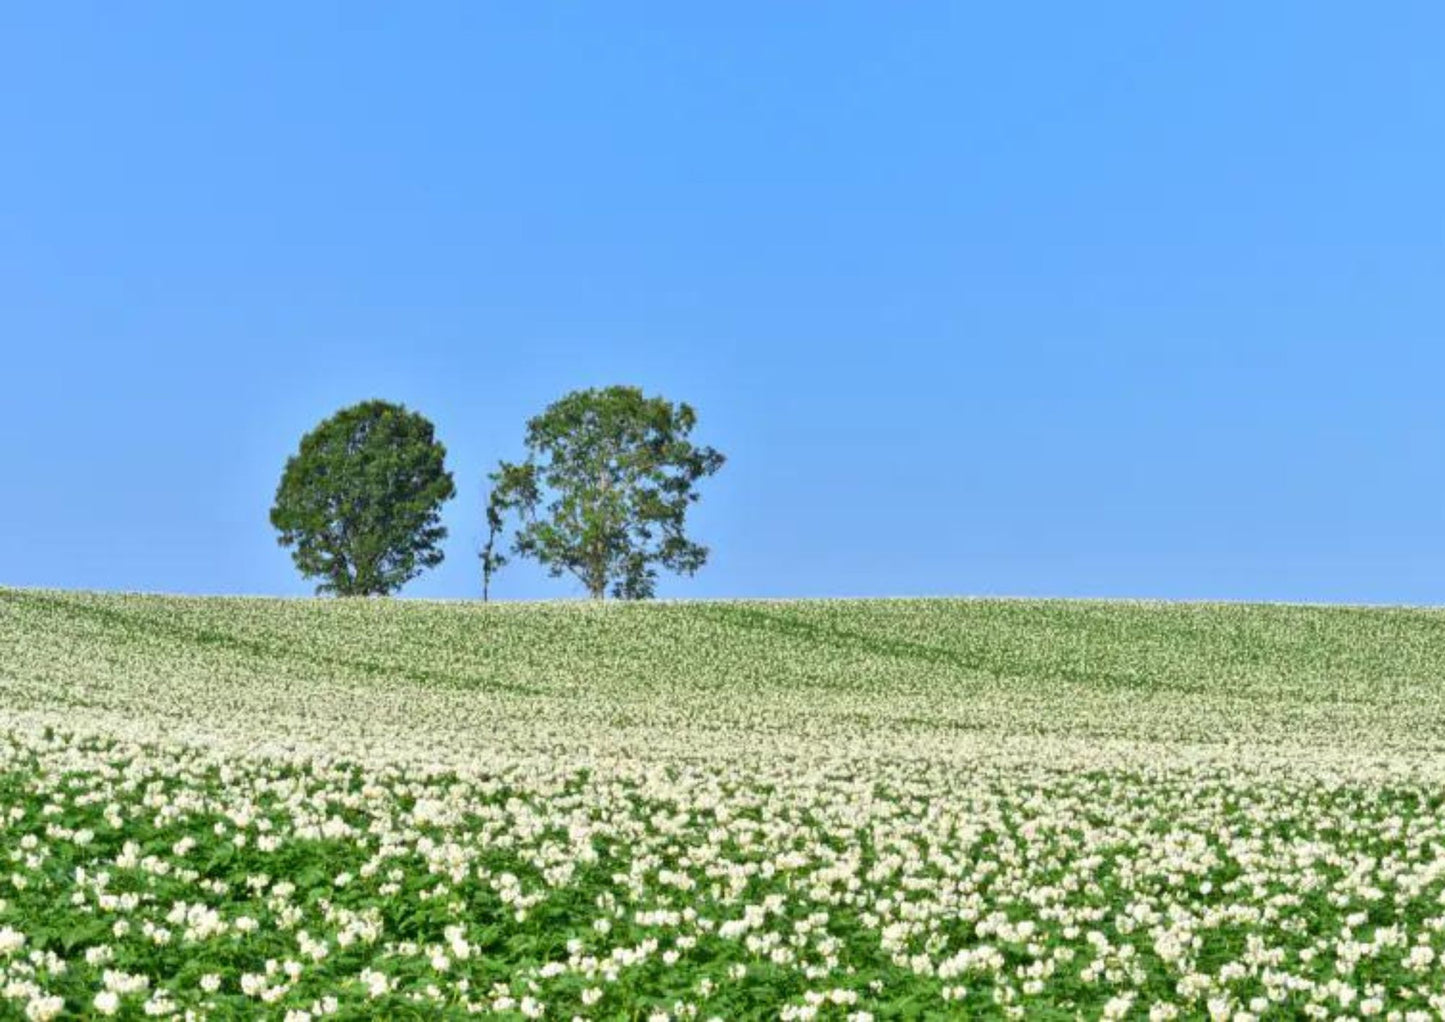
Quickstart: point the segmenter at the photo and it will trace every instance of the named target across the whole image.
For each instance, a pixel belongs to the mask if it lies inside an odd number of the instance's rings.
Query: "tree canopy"
[[[617,386],[569,393],[526,424],[526,459],[521,463],[502,462],[490,478],[493,484],[488,506],[489,527],[503,513],[515,513],[521,521],[512,546],[516,554],[537,560],[555,577],[568,573],[579,579],[593,598],[603,598],[609,591],[618,598],[641,599],[654,595],[659,568],[690,575],[706,563],[709,549],[689,539],[684,531],[687,508],[699,499],[696,484],[722,467],[725,457],[711,447],[694,445],[689,438],[697,419],[693,407],[646,395],[637,387]],[[489,546],[482,559],[486,582],[497,565]]]
[[[433,424],[423,416],[398,405],[375,399],[340,410],[303,437],[298,452],[288,459],[269,515],[283,546],[292,547],[293,560],[304,577],[321,579],[316,592],[344,596],[387,595],[444,559],[439,545],[448,532],[440,523],[440,507],[456,492],[452,477],[445,467],[445,447],[435,439]]]

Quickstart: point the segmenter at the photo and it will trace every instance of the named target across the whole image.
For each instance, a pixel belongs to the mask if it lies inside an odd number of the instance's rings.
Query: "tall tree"
[[[455,492],[452,476],[445,468],[445,447],[435,439],[432,422],[400,405],[373,399],[341,410],[304,436],[297,453],[288,458],[269,517],[283,546],[293,547],[292,558],[303,576],[321,579],[316,592],[347,596],[388,595],[444,558],[439,545],[448,533],[440,523],[440,508]]]
[[[659,568],[690,575],[706,563],[709,549],[689,539],[684,531],[687,508],[699,499],[696,484],[722,467],[725,457],[711,447],[693,445],[689,438],[697,417],[691,406],[644,395],[637,387],[615,386],[569,393],[526,424],[527,459],[519,464],[503,462],[492,476],[493,498],[504,511],[516,511],[521,518],[513,546],[514,553],[538,560],[554,578],[569,572],[584,584],[590,596],[641,599],[653,596]]]
[[[497,471],[489,476],[493,484],[489,492],[485,510],[487,526],[487,539],[480,554],[483,579],[483,602],[488,602],[491,581],[498,571],[510,561],[497,544],[504,532],[506,514],[517,511],[529,516],[537,501],[536,476],[528,466],[516,466],[501,462]]]
[[[492,577],[509,562],[504,552],[498,549],[496,544],[504,529],[504,519],[501,506],[495,498],[497,493],[493,491],[488,500],[485,511],[488,530],[487,540],[480,554],[483,581],[482,598],[483,603],[488,602]]]

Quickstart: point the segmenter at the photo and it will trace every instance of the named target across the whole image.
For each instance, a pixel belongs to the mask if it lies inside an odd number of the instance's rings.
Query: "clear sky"
[[[664,582],[664,597],[1003,594],[1445,603],[1445,4],[1421,3],[1005,4],[4,4],[0,27],[0,584],[214,593],[308,594],[266,520],[280,469],[302,433],[339,406],[375,396],[403,402],[434,420],[458,483],[444,565],[406,588],[409,596],[476,596],[484,470],[519,453],[524,420],[570,388],[628,382],[696,406],[699,438],[730,455],[693,519],[714,560],[697,578]],[[581,595],[577,584],[511,568],[495,584],[502,599]]]

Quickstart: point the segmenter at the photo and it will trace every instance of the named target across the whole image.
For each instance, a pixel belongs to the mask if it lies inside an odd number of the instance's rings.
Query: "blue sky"
[[[391,5],[30,4],[0,9],[0,584],[216,593],[309,593],[266,521],[279,471],[302,433],[337,407],[374,396],[403,402],[435,420],[458,483],[445,564],[406,588],[415,596],[475,596],[484,470],[520,452],[523,420],[572,387],[628,382],[697,406],[700,438],[729,454],[693,521],[715,559],[696,579],[666,581],[662,596],[1010,594],[1445,603],[1445,5],[1271,4]],[[520,567],[496,583],[501,598],[579,596],[578,586]]]

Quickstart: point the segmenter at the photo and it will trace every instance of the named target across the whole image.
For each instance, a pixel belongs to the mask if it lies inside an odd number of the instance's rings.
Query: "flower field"
[[[577,605],[171,598],[0,589],[0,1017],[437,1019],[479,1014],[548,1019],[1297,1018],[1445,1018],[1445,612],[1427,610],[1033,601],[908,600]]]

